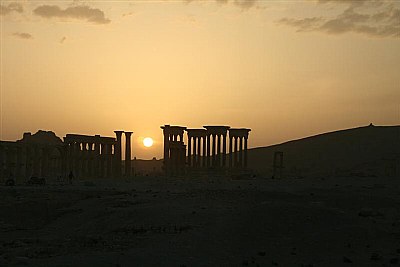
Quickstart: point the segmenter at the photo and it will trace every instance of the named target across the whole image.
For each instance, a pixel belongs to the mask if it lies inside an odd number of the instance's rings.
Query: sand
[[[0,187],[0,266],[28,265],[33,266],[345,266],[390,266],[399,262],[400,256],[400,181],[394,178],[362,177],[293,179],[260,179],[234,180],[222,177],[208,178],[203,177],[191,178],[138,177],[131,181],[75,181],[73,185],[61,185]]]

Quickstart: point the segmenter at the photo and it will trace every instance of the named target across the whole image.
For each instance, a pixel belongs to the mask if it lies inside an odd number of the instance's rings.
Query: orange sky
[[[160,125],[167,124],[195,127],[217,124],[251,128],[249,147],[264,146],[327,131],[369,124],[384,125],[400,124],[400,4],[396,1],[365,1],[345,2],[329,0],[311,1],[183,1],[70,1],[1,1],[1,37],[0,140],[19,140],[25,131],[35,132],[39,129],[52,130],[62,138],[66,133],[97,134],[112,136],[115,129],[133,130],[133,156],[140,158],[160,157],[162,153],[162,134]],[[145,148],[141,142],[146,135],[156,140],[153,147]]]

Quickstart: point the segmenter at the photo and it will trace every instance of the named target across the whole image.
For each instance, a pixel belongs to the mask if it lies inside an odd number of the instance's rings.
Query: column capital
[[[121,130],[115,130],[114,133],[118,136],[116,137],[120,136],[119,137],[123,135],[121,134],[125,132]]]

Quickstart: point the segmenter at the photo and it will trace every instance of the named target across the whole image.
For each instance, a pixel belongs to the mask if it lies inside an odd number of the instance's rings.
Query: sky
[[[0,140],[19,140],[24,132],[35,132],[40,129],[53,131],[61,138],[68,133],[114,136],[114,130],[133,131],[132,144],[132,157],[149,159],[162,157],[162,131],[159,126],[166,124],[200,128],[204,125],[225,125],[250,128],[249,147],[260,147],[330,131],[367,125],[400,125],[400,1],[351,1],[329,0],[287,1],[238,0],[82,1],[36,1],[32,0],[10,1],[0,0]],[[146,149],[142,143],[144,137],[154,138],[154,146]]]

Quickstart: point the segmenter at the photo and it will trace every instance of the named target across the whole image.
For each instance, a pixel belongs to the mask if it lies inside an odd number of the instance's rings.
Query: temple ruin
[[[131,138],[132,132],[115,131],[116,137],[106,137],[98,135],[93,136],[74,134],[67,134],[62,140],[56,136],[53,132],[40,131],[35,134],[25,133],[22,139],[15,142],[5,141],[0,141],[0,180],[9,179],[14,179],[17,183],[21,183],[32,177],[52,178],[63,179],[71,175],[75,178],[114,178],[129,177],[132,175],[131,154]],[[123,173],[122,158],[122,152],[121,142],[123,133],[125,133],[126,144],[125,163],[125,169]]]
[[[203,126],[203,128],[191,129],[180,126],[162,125],[164,137],[164,170],[167,175],[182,174],[186,171],[207,170],[219,171],[220,170],[245,170],[247,167],[247,157],[248,137],[251,129],[243,128],[232,128],[229,126]],[[187,152],[183,137],[184,131],[187,131]],[[227,162],[227,146],[229,142],[229,165]]]

